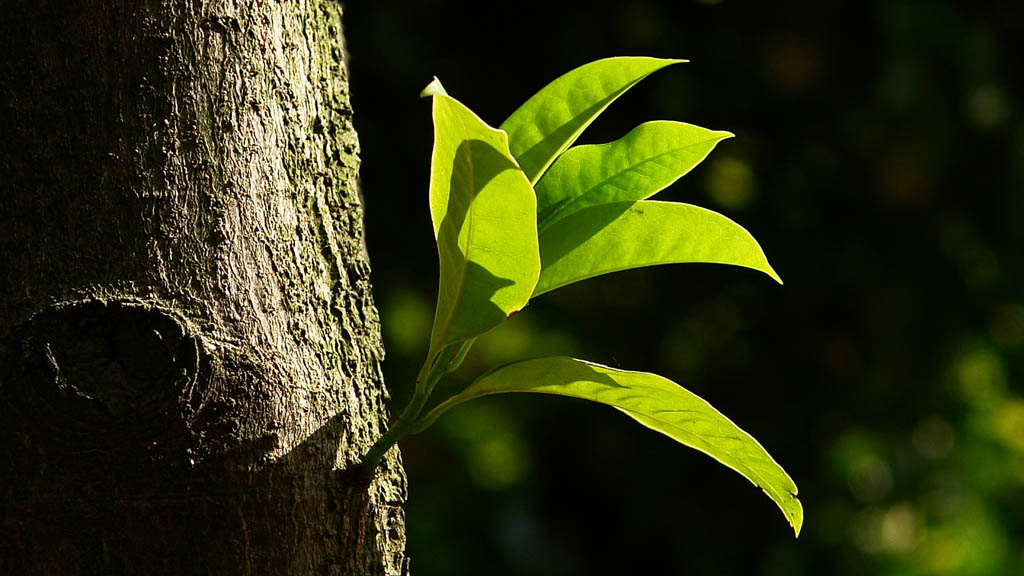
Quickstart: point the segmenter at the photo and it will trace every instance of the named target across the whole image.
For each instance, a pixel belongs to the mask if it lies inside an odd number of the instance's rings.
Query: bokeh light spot
[[[832,449],[838,469],[842,471],[851,494],[858,500],[865,502],[876,502],[882,500],[890,493],[893,483],[892,469],[880,453],[879,443],[869,432],[851,431],[845,434]]]
[[[421,354],[425,352],[432,322],[432,310],[429,302],[420,294],[411,290],[405,289],[391,292],[383,301],[381,316],[383,321],[383,328],[388,350],[404,356]]]
[[[439,421],[450,444],[465,460],[471,480],[479,489],[493,491],[504,490],[519,484],[531,469],[531,454],[513,420],[500,406],[491,402],[478,400],[470,402],[450,411]]]
[[[852,494],[859,500],[867,502],[879,501],[886,497],[892,489],[893,479],[891,468],[885,461],[878,458],[866,458],[857,464],[848,475],[847,481]]]
[[[966,109],[968,119],[975,127],[984,130],[991,130],[1005,124],[1010,115],[1010,108],[1009,103],[1001,87],[994,84],[987,84],[974,89],[968,98]]]
[[[734,157],[721,155],[712,159],[705,182],[707,192],[712,201],[722,208],[737,210],[743,210],[750,207],[755,199],[756,193],[756,182],[754,174],[750,167],[744,162]]]
[[[954,376],[961,392],[967,401],[976,405],[990,404],[996,401],[1001,397],[1006,381],[1005,367],[999,355],[988,346],[981,344],[973,344],[965,348],[959,355],[953,367]]]
[[[1006,401],[999,406],[992,418],[992,426],[995,437],[1008,448],[1019,454],[1024,454],[1024,402],[1019,399],[1012,399]]]
[[[915,549],[922,537],[922,521],[921,514],[915,506],[909,503],[900,503],[889,508],[881,518],[880,533],[881,545],[888,551],[899,554],[907,553]]]

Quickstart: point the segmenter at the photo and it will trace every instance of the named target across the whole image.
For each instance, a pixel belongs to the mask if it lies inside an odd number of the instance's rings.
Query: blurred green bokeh
[[[449,91],[494,125],[549,80],[583,63],[613,54],[689,58],[691,63],[658,72],[612,106],[583,137],[583,142],[609,142],[647,119],[678,120],[736,133],[700,166],[658,197],[710,207],[738,221],[757,237],[786,286],[746,270],[694,265],[647,269],[600,278],[545,295],[478,343],[447,389],[453,392],[490,367],[515,359],[557,353],[667,376],[702,396],[761,441],[796,480],[806,512],[804,532],[796,541],[769,500],[738,475],[599,406],[555,398],[497,397],[466,403],[402,446],[410,483],[407,519],[414,574],[565,575],[626,573],[746,575],[1024,575],[1024,74],[1024,3],[917,1],[747,3],[731,1],[522,2],[490,5],[432,0],[381,0],[344,5],[356,122],[362,144],[368,244],[387,345],[386,377],[400,409],[427,347],[438,267],[425,199],[431,131],[429,105],[415,97],[436,73]]]

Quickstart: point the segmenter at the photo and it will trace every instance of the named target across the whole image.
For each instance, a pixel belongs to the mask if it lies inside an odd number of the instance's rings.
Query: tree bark
[[[336,1],[84,0],[77,2],[0,0],[0,360],[0,574],[398,574],[404,572],[404,476],[395,450],[371,482],[345,473],[385,427],[381,332],[371,295],[357,183],[358,145],[351,120],[339,8]]]

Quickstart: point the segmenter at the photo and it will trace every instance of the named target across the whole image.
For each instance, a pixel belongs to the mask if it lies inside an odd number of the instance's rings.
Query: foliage
[[[667,263],[723,263],[759,270],[781,283],[756,241],[746,230],[722,215],[692,205],[645,200],[693,169],[728,134],[677,122],[649,122],[639,126],[617,141],[605,145],[571,147],[585,128],[620,95],[654,71],[679,61],[650,58],[609,58],[584,65],[553,81],[516,110],[497,130],[489,126],[465,106],[447,94],[436,78],[422,93],[433,100],[434,135],[429,200],[440,263],[438,298],[429,349],[408,407],[363,459],[366,467],[373,469],[386,451],[404,435],[425,429],[450,407],[480,396],[512,392],[531,392],[575,397],[612,406],[652,429],[715,458],[766,491],[799,535],[803,515],[795,484],[758,442],[698,397],[668,379],[652,374],[622,370],[562,356],[519,361],[494,369],[422,416],[423,406],[441,379],[458,367],[474,340],[523,308],[531,298],[577,281],[620,270]]]
[[[435,245],[408,237],[430,235],[422,204],[388,191],[422,190],[430,153],[429,101],[410,106],[409,96],[436,72],[452,93],[495,124],[551,79],[596,54],[686,55],[693,63],[656,73],[625,94],[586,130],[576,145],[613,141],[647,119],[684,120],[737,133],[694,170],[655,198],[698,204],[727,215],[755,234],[786,287],[733,267],[664,266],[629,271],[554,290],[476,341],[464,363],[433,395],[448,396],[494,366],[522,358],[562,354],[663,374],[703,397],[757,438],[797,481],[807,516],[798,541],[772,521],[735,523],[769,502],[734,474],[617,415],[573,400],[545,401],[526,394],[489,397],[452,409],[425,433],[405,439],[401,456],[412,486],[405,506],[414,571],[422,575],[486,573],[499,576],[635,573],[737,576],[1024,574],[1024,451],[1011,424],[1024,395],[1024,165],[1024,85],[1016,60],[1024,30],[1024,2],[755,3],[642,1],[604,4],[585,13],[572,3],[473,4],[468,27],[465,6],[401,1],[347,5],[346,16],[361,151],[368,240],[387,353],[383,364],[399,409],[404,405],[426,350],[437,287]]]

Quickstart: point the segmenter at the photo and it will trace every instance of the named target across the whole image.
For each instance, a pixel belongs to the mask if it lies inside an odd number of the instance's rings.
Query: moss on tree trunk
[[[352,127],[339,5],[327,0],[228,2],[93,0],[66,3],[2,0],[0,9],[0,362],[0,574],[394,574],[404,570],[403,473],[394,453],[370,486],[349,482],[344,472],[380,434],[385,422],[379,323],[370,293],[357,182],[358,144]]]

